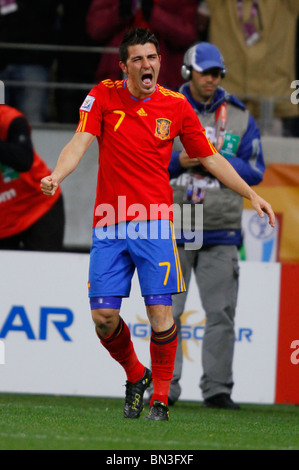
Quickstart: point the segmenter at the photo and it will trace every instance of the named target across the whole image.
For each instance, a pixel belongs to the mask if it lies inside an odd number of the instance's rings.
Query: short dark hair
[[[158,55],[160,55],[160,50],[158,41],[154,34],[147,29],[142,28],[138,27],[129,30],[126,33],[119,48],[120,60],[124,63],[126,63],[128,58],[128,47],[134,45],[139,45],[139,44],[143,45],[147,43],[151,43],[155,45]]]

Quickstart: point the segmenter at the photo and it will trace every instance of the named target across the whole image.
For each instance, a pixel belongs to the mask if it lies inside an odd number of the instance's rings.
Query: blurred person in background
[[[0,6],[0,42],[7,43],[15,43],[21,46],[25,44],[32,46],[36,45],[37,49],[15,48],[11,49],[0,47],[0,81],[33,82],[37,84],[32,86],[6,86],[6,104],[15,107],[25,114],[31,124],[47,121],[49,116],[49,89],[45,85],[50,82],[52,65],[56,54],[50,51],[38,50],[39,44],[56,44],[57,8],[60,0],[2,0]]]
[[[0,109],[0,249],[52,251],[61,251],[63,246],[64,224],[64,211],[62,194],[60,188],[51,200],[40,192],[40,180],[45,173],[50,171],[45,163],[34,150],[29,123],[23,114],[15,108],[1,104]]]
[[[238,293],[239,268],[238,263],[238,249],[242,243],[241,223],[243,206],[243,198],[223,185],[201,165],[197,165],[189,158],[180,141],[176,139],[169,168],[171,185],[173,189],[174,204],[193,206],[198,203],[203,204],[203,246],[199,249],[185,250],[187,241],[177,229],[176,236],[183,274],[186,284],[187,292],[173,298],[173,312],[178,330],[178,345],[174,373],[170,388],[169,401],[173,403],[178,400],[181,393],[180,379],[182,374],[183,360],[181,330],[181,322],[192,272],[195,276],[200,298],[206,317],[205,331],[202,346],[202,359],[203,373],[200,384],[205,407],[237,410],[240,406],[231,399],[233,384],[233,358],[235,338],[234,325]],[[187,81],[180,87],[180,92],[187,98],[205,129],[207,136],[220,153],[227,159],[242,178],[250,185],[257,185],[262,181],[265,167],[259,130],[254,120],[242,102],[221,87],[222,81],[226,75],[226,67],[219,49],[207,42],[202,42],[189,48],[185,55],[182,70],[183,78]],[[194,219],[191,224],[194,230]]]
[[[87,35],[85,26],[87,13],[92,0],[88,0],[83,2],[77,2],[74,9],[74,0],[60,0],[58,36],[57,39],[59,45],[65,46],[94,47],[98,45],[96,41],[94,41]],[[60,83],[71,83],[75,85],[81,84],[88,85],[93,83],[99,55],[98,53],[89,52],[66,51],[68,52],[58,52],[56,55],[56,80]],[[60,123],[77,123],[78,119],[78,110],[86,95],[86,89],[77,89],[63,88],[55,90],[55,120]]]
[[[248,109],[255,118],[259,118],[261,114],[260,101],[255,97],[260,97],[269,100],[266,110],[271,115],[272,104],[274,106],[273,115],[277,119],[277,123],[281,128],[280,132],[285,136],[299,136],[299,106],[290,102],[290,98],[292,93],[291,84],[295,79],[296,55],[296,38],[297,20],[299,13],[299,0],[205,0],[199,7],[199,13],[202,19],[205,15],[209,19],[208,26],[208,33],[209,41],[218,47],[225,58],[227,68],[226,83],[226,89],[243,100]],[[266,132],[274,132],[277,136],[277,127],[272,131],[271,123],[267,123]],[[243,95],[252,95],[247,98]]]
[[[161,63],[160,84],[175,91],[181,83],[180,68],[185,50],[197,39],[197,10],[198,0],[187,0],[183,1],[177,0],[92,0],[86,21],[87,32],[93,40],[100,42],[102,46],[111,47],[119,47],[124,32],[134,26],[140,26],[148,28],[156,35],[160,45],[161,55],[166,58]],[[108,77],[113,80],[122,79],[123,75],[115,59],[115,54],[102,54],[97,70],[95,80],[98,82]]]

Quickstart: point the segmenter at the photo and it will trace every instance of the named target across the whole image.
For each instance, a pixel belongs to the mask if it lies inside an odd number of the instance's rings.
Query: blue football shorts
[[[186,288],[182,274],[174,232],[173,224],[168,220],[153,220],[149,221],[136,221],[124,222],[106,227],[101,227],[93,229],[92,245],[90,256],[89,281],[89,298],[110,296],[129,297],[131,288],[131,283],[136,267],[138,275],[142,296],[185,292]]]

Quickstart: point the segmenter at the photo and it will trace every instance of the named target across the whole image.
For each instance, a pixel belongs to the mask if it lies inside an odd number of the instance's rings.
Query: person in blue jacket
[[[190,160],[178,139],[174,144],[171,161],[169,166],[170,182],[173,187],[174,203],[182,206],[186,204],[191,206],[191,229],[196,231],[194,209],[198,203],[203,205],[202,247],[197,249],[188,245],[187,228],[181,220],[175,227],[180,259],[187,290],[193,270],[199,290],[200,299],[206,316],[206,321],[202,347],[202,362],[203,372],[200,383],[204,407],[239,410],[239,405],[232,400],[233,378],[232,368],[235,338],[234,331],[234,323],[238,292],[239,266],[238,248],[242,245],[242,233],[241,224],[243,205],[243,199],[234,192],[227,188],[195,161]],[[185,54],[182,69],[182,76],[186,81],[179,90],[186,97],[193,107],[206,131],[206,135],[221,154],[227,158],[242,178],[250,185],[257,185],[262,181],[265,167],[259,129],[242,102],[222,88],[220,84],[226,73],[224,61],[219,50],[213,44],[202,42],[191,47]],[[174,403],[179,398],[181,391],[180,380],[182,372],[183,360],[181,336],[180,332],[174,373],[169,396],[170,403]],[[183,315],[187,292],[173,298],[173,313],[179,332],[181,328],[181,315]]]

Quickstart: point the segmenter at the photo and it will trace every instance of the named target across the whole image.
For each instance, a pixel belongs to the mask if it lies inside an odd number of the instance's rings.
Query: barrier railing
[[[75,46],[51,44],[9,43],[0,42],[0,49],[14,50],[39,51],[59,53],[70,53],[109,54],[118,54],[119,50],[115,47],[90,46]],[[290,100],[286,98],[274,96],[270,98],[261,95],[244,94],[236,96],[242,100],[254,100],[258,102],[260,106],[260,114],[258,118],[258,123],[262,135],[266,135],[273,125],[275,103],[283,101],[285,102]],[[52,90],[62,89],[75,90],[90,90],[94,85],[94,83],[87,83],[59,82],[51,80],[50,82],[36,81],[26,81],[4,80],[5,87],[23,87],[46,88]],[[50,123],[43,123],[44,127]],[[40,123],[33,123],[38,125]]]

